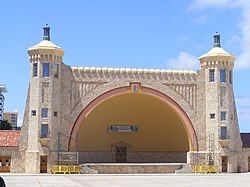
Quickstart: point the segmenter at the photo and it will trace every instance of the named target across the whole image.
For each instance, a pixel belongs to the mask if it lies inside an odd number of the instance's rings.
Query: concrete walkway
[[[5,181],[7,187],[166,187],[170,186],[177,187],[219,187],[217,186],[224,187],[224,186],[231,187],[245,187],[250,186],[250,173],[238,173],[236,174],[185,174],[173,174],[151,175],[103,175],[99,174],[95,175],[49,175],[51,174],[43,175],[29,175],[25,174],[21,175],[7,174],[1,174],[1,176]]]

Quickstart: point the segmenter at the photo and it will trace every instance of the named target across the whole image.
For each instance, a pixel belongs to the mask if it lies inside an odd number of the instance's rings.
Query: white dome
[[[204,55],[210,55],[208,56],[216,55],[231,56],[231,54],[230,54],[222,48],[220,47],[215,47],[213,48],[207,53]]]
[[[48,40],[42,40],[41,42],[34,46],[28,49],[28,50],[39,49],[63,49],[59,47],[55,45],[55,44]]]

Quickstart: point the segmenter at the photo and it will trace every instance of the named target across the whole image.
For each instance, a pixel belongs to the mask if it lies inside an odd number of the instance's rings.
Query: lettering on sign
[[[108,126],[108,131],[111,132],[137,132],[138,130],[138,126],[132,125],[112,125]]]

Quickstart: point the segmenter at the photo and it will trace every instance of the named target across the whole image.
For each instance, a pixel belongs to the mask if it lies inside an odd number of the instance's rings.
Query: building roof
[[[41,42],[34,46],[28,49],[28,50],[41,49],[61,49],[61,50],[63,49],[57,46],[53,43],[50,41],[46,40],[42,40]]]
[[[219,55],[224,56],[231,56],[231,54],[230,54],[222,48],[220,47],[214,47],[207,53],[205,54],[208,55],[212,55],[221,56]]]
[[[2,112],[5,114],[14,114],[18,115],[18,112]]]
[[[7,92],[7,89],[5,85],[0,85],[0,92]]]
[[[20,137],[20,135],[21,131],[17,130],[0,130],[0,147],[17,147],[19,143]]]
[[[241,139],[243,143],[243,148],[250,148],[250,133],[241,133]]]
[[[28,48],[28,53],[32,59],[39,58],[40,58],[40,54],[58,55],[63,56],[64,54],[64,50],[50,41],[50,28],[47,23],[46,26],[43,28],[44,32],[43,40],[39,43],[36,45],[32,47]],[[45,57],[46,59],[46,56]],[[61,59],[60,60],[61,62]]]
[[[197,71],[189,70],[181,70],[157,69],[146,69],[138,68],[140,69],[134,68],[123,68],[99,67],[72,67],[72,70],[75,71],[95,72],[102,72],[119,73],[137,73],[154,74],[164,74],[168,73],[179,74],[197,74]]]
[[[236,58],[232,55],[230,54],[221,47],[220,40],[220,36],[216,31],[216,34],[214,36],[214,45],[212,49],[210,51],[203,55],[199,57],[199,59],[201,62],[208,61],[227,61],[234,62]]]
[[[224,60],[224,58],[230,61],[234,62],[236,58],[232,55],[230,54],[222,48],[220,47],[213,47],[210,51],[203,55],[199,57],[199,60],[202,61],[203,59],[207,59],[212,61],[216,59],[220,59],[221,56]]]

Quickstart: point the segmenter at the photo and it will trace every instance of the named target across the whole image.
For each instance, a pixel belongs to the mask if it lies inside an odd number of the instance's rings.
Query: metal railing
[[[52,173],[54,174],[58,174],[56,173],[60,174],[64,173],[62,174],[68,174],[66,173],[71,174],[76,173],[80,174],[81,168],[80,166],[73,165],[69,166],[63,165],[56,165],[52,166]]]
[[[218,166],[212,165],[194,165],[192,169],[194,173],[218,173],[219,171]]]

